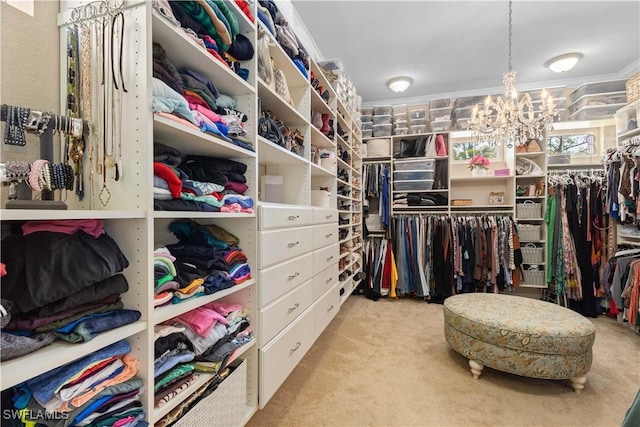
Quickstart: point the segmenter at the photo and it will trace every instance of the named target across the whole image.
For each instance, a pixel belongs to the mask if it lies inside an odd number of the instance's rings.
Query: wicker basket
[[[542,269],[525,269],[523,271],[524,281],[523,279],[524,284],[531,286],[535,286],[544,287],[545,285],[545,271]]]
[[[529,243],[522,247],[521,246],[521,251],[523,259],[523,264],[538,264],[544,262],[544,248],[539,247],[532,243]]]
[[[527,200],[524,202],[516,205],[516,215],[518,219],[530,219],[535,218],[537,219],[542,217],[542,203],[533,202],[532,200]]]
[[[525,224],[518,224],[518,236],[521,242],[522,241],[526,242],[541,241],[541,225]]]
[[[246,391],[247,365],[246,360],[242,360],[240,365],[223,381],[213,393],[203,399],[173,425],[183,427],[218,426],[239,426],[245,424],[246,406]]]
[[[631,103],[636,101],[640,99],[640,71],[629,78],[626,82],[626,87],[627,103]]]

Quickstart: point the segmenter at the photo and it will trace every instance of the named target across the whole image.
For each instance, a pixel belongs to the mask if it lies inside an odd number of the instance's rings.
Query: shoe
[[[312,118],[311,122],[317,129],[321,129],[322,128],[324,124],[323,120],[323,116],[321,113],[315,112],[312,114]]]
[[[330,117],[328,113],[323,113],[321,116],[322,124],[320,128],[319,128],[322,133],[326,135],[327,134],[328,134],[331,129],[329,125],[329,123]]]

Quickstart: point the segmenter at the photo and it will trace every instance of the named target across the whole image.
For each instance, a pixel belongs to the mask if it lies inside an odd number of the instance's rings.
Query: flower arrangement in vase
[[[490,165],[490,160],[482,155],[475,155],[468,162],[469,166],[468,167],[471,171],[474,176],[486,176]]]

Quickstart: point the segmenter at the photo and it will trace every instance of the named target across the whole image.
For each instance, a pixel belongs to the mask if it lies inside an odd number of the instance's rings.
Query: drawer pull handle
[[[288,279],[291,280],[300,275],[300,274],[301,273],[297,272],[293,274],[288,276]]]
[[[294,348],[290,349],[290,353],[292,354],[293,353],[299,349],[301,345],[301,342],[298,341],[296,344],[296,346]]]
[[[288,217],[289,220],[294,220],[299,218],[299,215],[291,215],[289,216]]]
[[[295,246],[299,244],[299,241],[295,241],[297,242],[292,242],[288,243],[288,247],[290,247],[290,248]]]
[[[327,257],[326,261],[329,261],[335,257],[331,256],[329,257]]]
[[[326,234],[325,237],[326,238],[328,238],[332,236],[334,234],[332,233],[328,233],[330,234]]]
[[[331,213],[330,215],[326,215],[325,218],[328,219],[332,218],[333,216]]]
[[[295,303],[292,307],[288,308],[288,313],[290,313],[299,307],[299,303]]]
[[[327,310],[327,312],[330,312],[334,307],[334,305],[331,305]]]
[[[331,277],[324,282],[327,284],[333,280],[333,277]]]

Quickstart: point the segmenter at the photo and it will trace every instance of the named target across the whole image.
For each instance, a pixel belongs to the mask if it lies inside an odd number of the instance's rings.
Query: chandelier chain
[[[512,1],[510,0],[509,3],[509,14],[508,35],[508,71],[511,72],[512,70]]]

